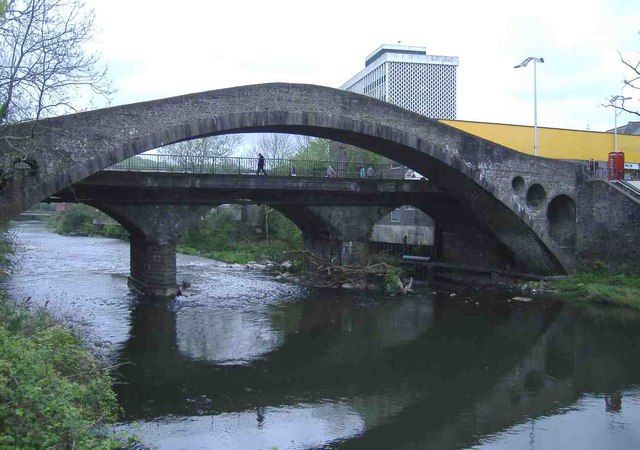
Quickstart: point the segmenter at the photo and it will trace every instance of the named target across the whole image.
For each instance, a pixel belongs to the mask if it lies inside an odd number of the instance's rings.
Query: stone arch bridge
[[[427,201],[423,209],[438,222],[471,225],[485,236],[490,236],[509,258],[515,269],[546,274],[570,272],[596,258],[612,265],[628,264],[639,267],[639,246],[628,245],[629,240],[640,238],[640,208],[638,202],[606,182],[588,179],[578,163],[530,157],[379,100],[331,88],[309,85],[275,83],[229,88],[51,118],[39,122],[18,124],[0,129],[0,155],[3,171],[0,187],[0,222],[5,222],[37,202],[44,200],[93,174],[122,160],[155,148],[181,141],[220,134],[258,132],[281,132],[328,138],[375,152],[407,166],[424,175],[451,198],[450,207],[431,210]]]

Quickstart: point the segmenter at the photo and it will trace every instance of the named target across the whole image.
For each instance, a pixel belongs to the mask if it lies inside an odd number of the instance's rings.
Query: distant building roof
[[[369,55],[367,57],[365,61],[365,66],[369,65],[381,56],[386,53],[392,53],[410,55],[417,55],[426,56],[426,48],[424,47],[405,46],[401,45],[395,45],[383,44],[375,50]]]
[[[624,134],[640,136],[640,121],[632,122],[630,121],[625,125],[618,127],[617,130],[618,134]],[[606,131],[613,134],[614,128]]]

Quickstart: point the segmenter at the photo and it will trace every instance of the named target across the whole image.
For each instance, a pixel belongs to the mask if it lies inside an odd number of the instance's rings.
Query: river
[[[280,282],[265,274],[198,257],[178,255],[178,279],[191,281],[190,294],[167,303],[134,297],[127,288],[128,243],[112,239],[56,236],[38,222],[20,222],[13,229],[22,249],[21,266],[5,286],[14,299],[28,298],[75,323],[118,366],[116,391],[124,412],[123,421],[114,427],[115,432],[136,432],[151,449],[295,449],[318,448],[355,449],[467,449],[640,449],[640,314],[629,310],[567,304],[549,300],[529,303],[510,301],[508,295],[488,292],[437,290],[422,286],[416,295],[402,298],[346,292],[320,292]]]

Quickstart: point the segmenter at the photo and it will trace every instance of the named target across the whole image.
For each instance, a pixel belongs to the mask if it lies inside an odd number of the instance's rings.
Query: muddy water
[[[128,244],[117,240],[53,235],[37,222],[17,224],[15,234],[23,244],[22,267],[6,286],[14,298],[28,298],[76,321],[94,340],[109,343],[103,349],[120,366],[117,390],[125,415],[115,431],[135,431],[151,448],[174,449],[430,448],[536,449],[640,449],[640,315],[626,310],[575,306],[554,302],[519,303],[495,293],[437,291],[424,287],[414,296],[401,299],[341,292],[319,292],[281,283],[266,275],[198,257],[179,256],[179,278],[192,282],[190,295],[169,303],[133,297],[126,287]]]

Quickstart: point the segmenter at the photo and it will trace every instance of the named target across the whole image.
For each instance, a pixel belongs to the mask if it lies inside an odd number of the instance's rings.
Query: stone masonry
[[[617,200],[623,194],[604,183],[590,185],[580,164],[525,155],[387,103],[369,97],[320,86],[276,83],[230,88],[86,112],[43,120],[34,127],[28,123],[1,128],[0,134],[25,139],[0,140],[0,163],[14,175],[0,180],[0,222],[5,222],[30,206],[119,161],[151,149],[184,140],[219,134],[253,132],[285,132],[328,138],[379,153],[424,175],[455,202],[461,215],[456,218],[453,210],[445,211],[449,219],[471,221],[476,228],[492,236],[509,255],[515,270],[547,274],[571,272],[594,257],[604,256],[611,267],[630,265],[636,270],[640,268],[637,252],[631,244],[604,255],[601,248],[623,239],[637,241],[640,237],[634,223],[640,203]],[[589,217],[595,219],[602,228],[597,234],[609,241],[593,240]],[[629,208],[623,214],[614,209],[622,203]]]

